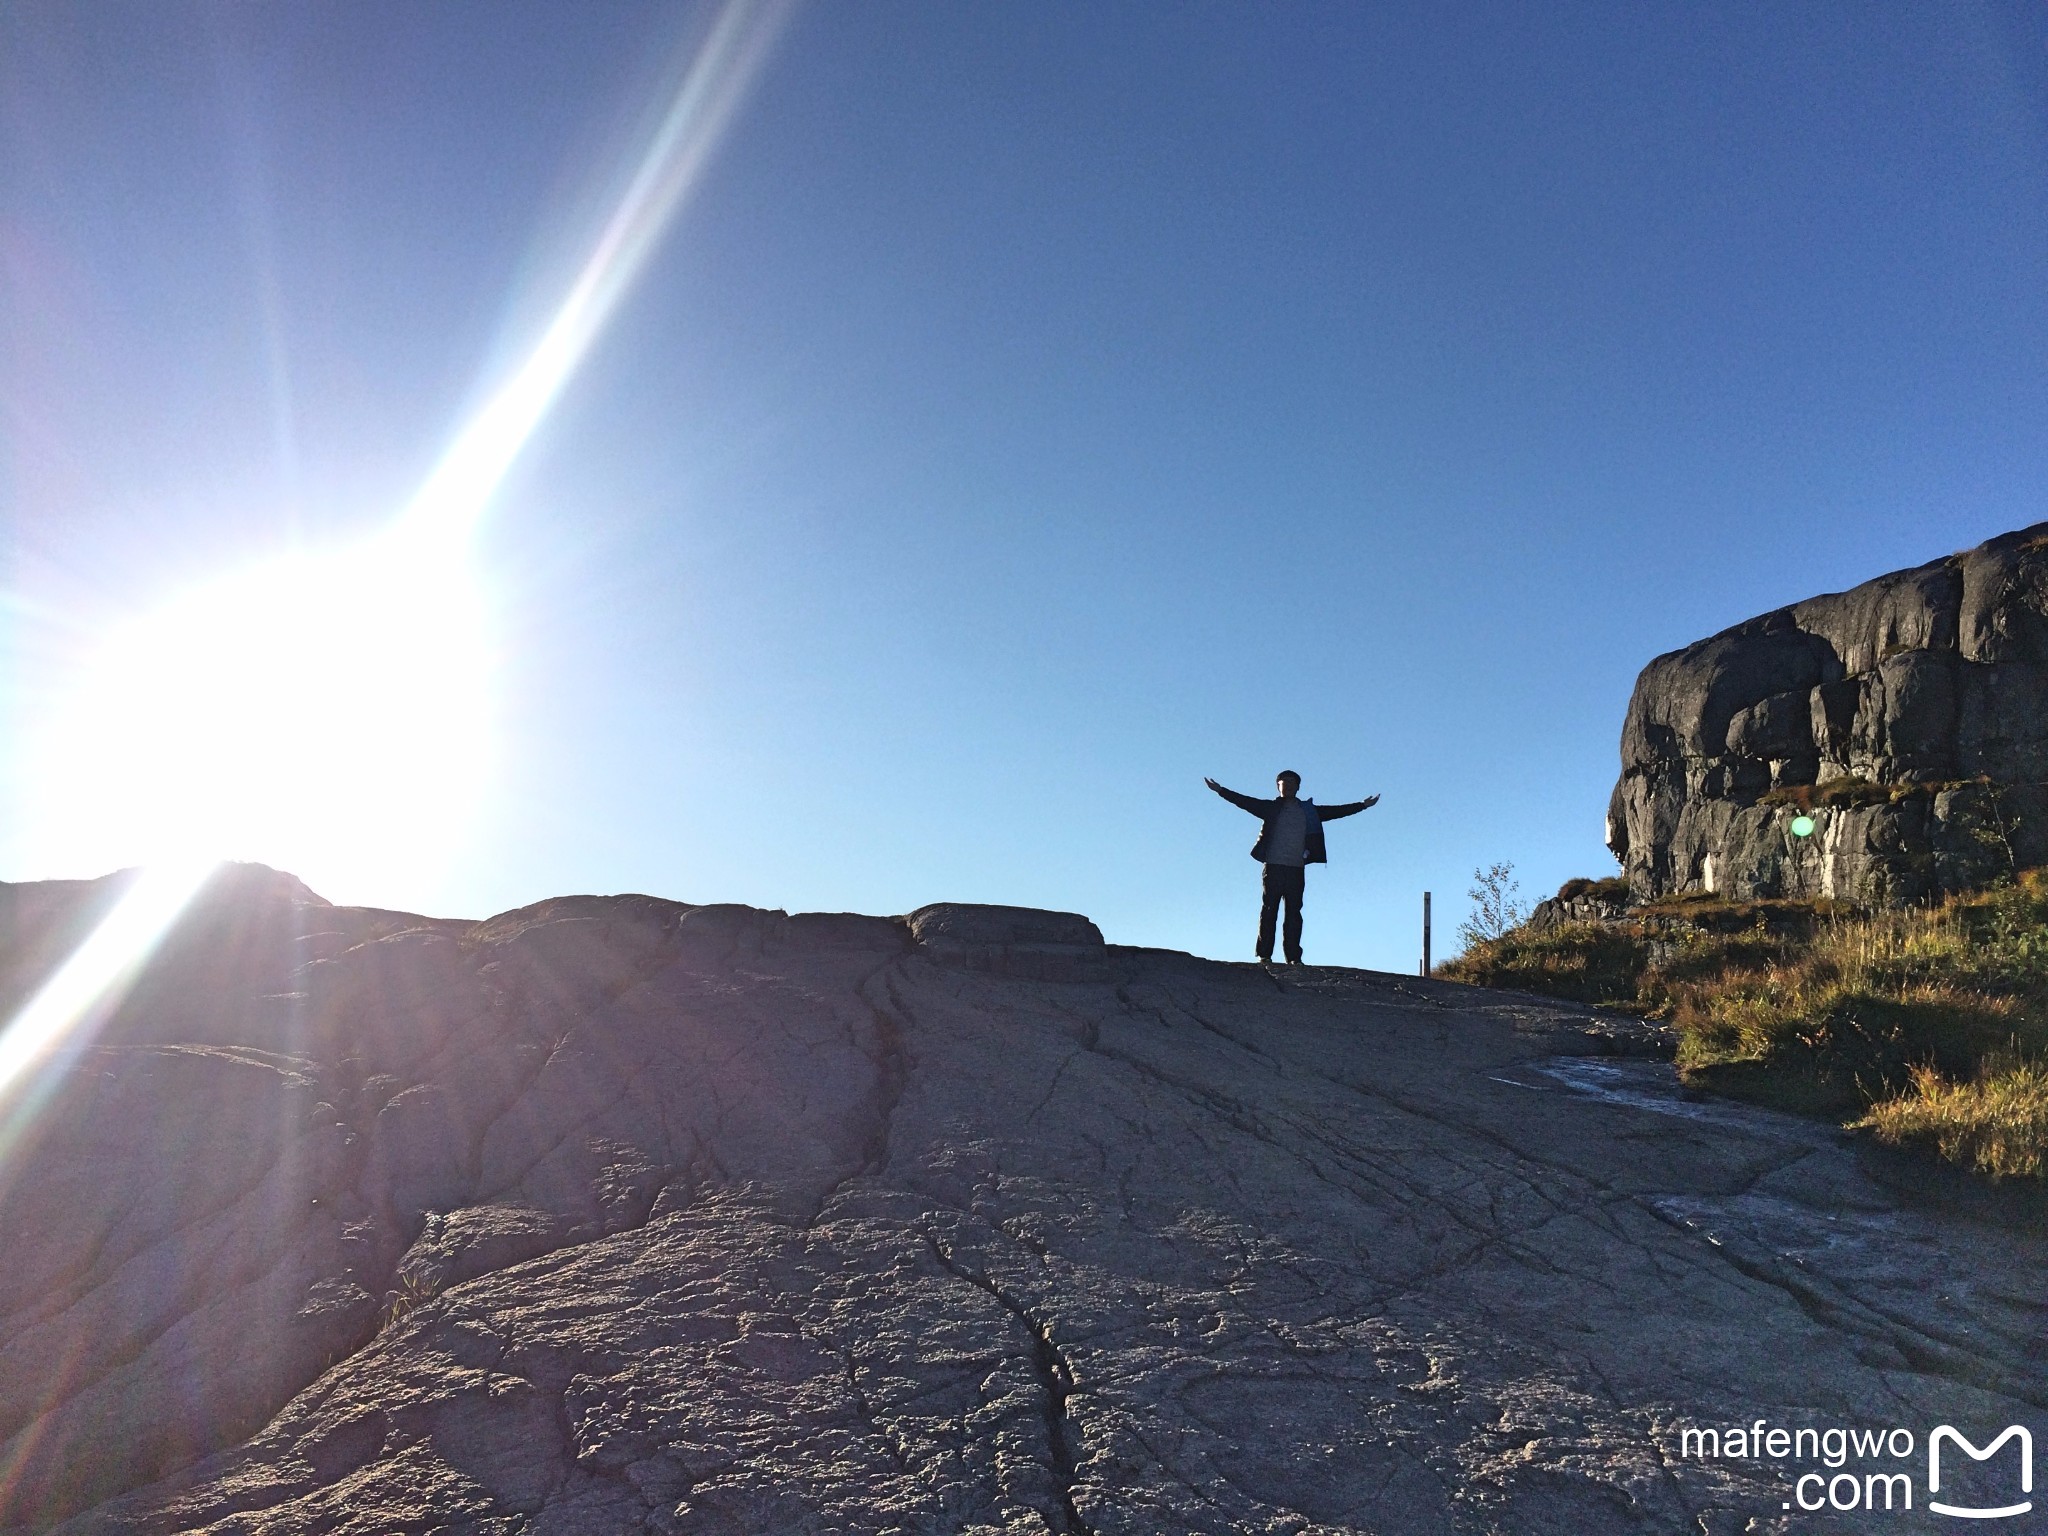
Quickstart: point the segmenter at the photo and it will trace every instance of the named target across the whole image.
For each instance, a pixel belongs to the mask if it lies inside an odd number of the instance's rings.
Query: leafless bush
[[[1473,903],[1471,914],[1457,929],[1458,937],[1467,949],[1501,937],[1527,920],[1530,910],[1517,899],[1520,889],[1519,882],[1513,878],[1513,863],[1504,861],[1474,872],[1474,885],[1467,893]]]

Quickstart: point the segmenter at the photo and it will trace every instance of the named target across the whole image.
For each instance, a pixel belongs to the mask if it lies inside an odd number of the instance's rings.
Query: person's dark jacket
[[[1327,862],[1322,822],[1356,814],[1376,802],[1376,797],[1365,801],[1319,808],[1312,800],[1298,800],[1306,812],[1306,863]],[[1283,802],[1279,799],[1262,799],[1246,795],[1215,785],[1216,792],[1231,803],[1261,818],[1261,831],[1250,852],[1253,858],[1264,861],[1272,831],[1273,820]]]

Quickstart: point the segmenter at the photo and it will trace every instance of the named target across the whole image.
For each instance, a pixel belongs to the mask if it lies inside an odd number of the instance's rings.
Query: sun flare
[[[462,427],[386,535],[352,550],[294,556],[214,581],[121,630],[105,647],[30,760],[28,862],[46,872],[90,874],[137,863],[147,866],[92,937],[0,1031],[0,1154],[31,1111],[36,1083],[83,1042],[219,859],[256,860],[292,872],[335,900],[388,900],[457,855],[492,763],[491,652],[468,543],[500,484],[608,324],[702,172],[789,14],[789,0],[729,0],[695,49],[574,280],[521,362]]]
[[[41,771],[37,839],[81,873],[122,863],[231,858],[266,862],[343,895],[425,872],[450,855],[489,772],[491,752],[491,657],[478,590],[461,552],[445,543],[394,534],[348,550],[298,555],[248,569],[198,589],[120,631],[92,663],[51,740]]]

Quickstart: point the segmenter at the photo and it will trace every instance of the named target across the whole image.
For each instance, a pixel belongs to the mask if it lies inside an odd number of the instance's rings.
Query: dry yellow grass
[[[2048,871],[2029,871],[2010,884],[1925,909],[1860,914],[1775,903],[1735,904],[1696,899],[1642,909],[1628,922],[1568,925],[1539,934],[1517,931],[1456,959],[1445,973],[1481,984],[1517,987],[1621,1007],[1672,1021],[1678,1033],[1677,1065],[1688,1082],[1856,1124],[1887,1141],[1924,1146],[1991,1177],[2048,1177],[2048,986]]]
[[[1953,1082],[1928,1065],[1913,1068],[1909,1091],[1874,1103],[1868,1114],[1853,1123],[1891,1144],[1929,1146],[1945,1159],[1994,1178],[2043,1176],[2048,1170],[2048,1067],[2036,1061],[2011,1060],[1988,1064],[1977,1080]]]

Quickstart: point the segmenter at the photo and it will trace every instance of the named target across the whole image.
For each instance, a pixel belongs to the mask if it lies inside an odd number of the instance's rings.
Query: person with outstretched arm
[[[1262,901],[1256,952],[1259,962],[1271,964],[1276,920],[1283,902],[1286,908],[1283,936],[1287,964],[1301,965],[1302,906],[1306,864],[1327,861],[1322,823],[1361,812],[1377,803],[1377,794],[1352,804],[1323,806],[1298,798],[1300,774],[1285,769],[1276,777],[1277,799],[1265,800],[1234,792],[1208,777],[1204,784],[1227,801],[1261,818],[1261,832],[1250,853],[1263,864]]]

